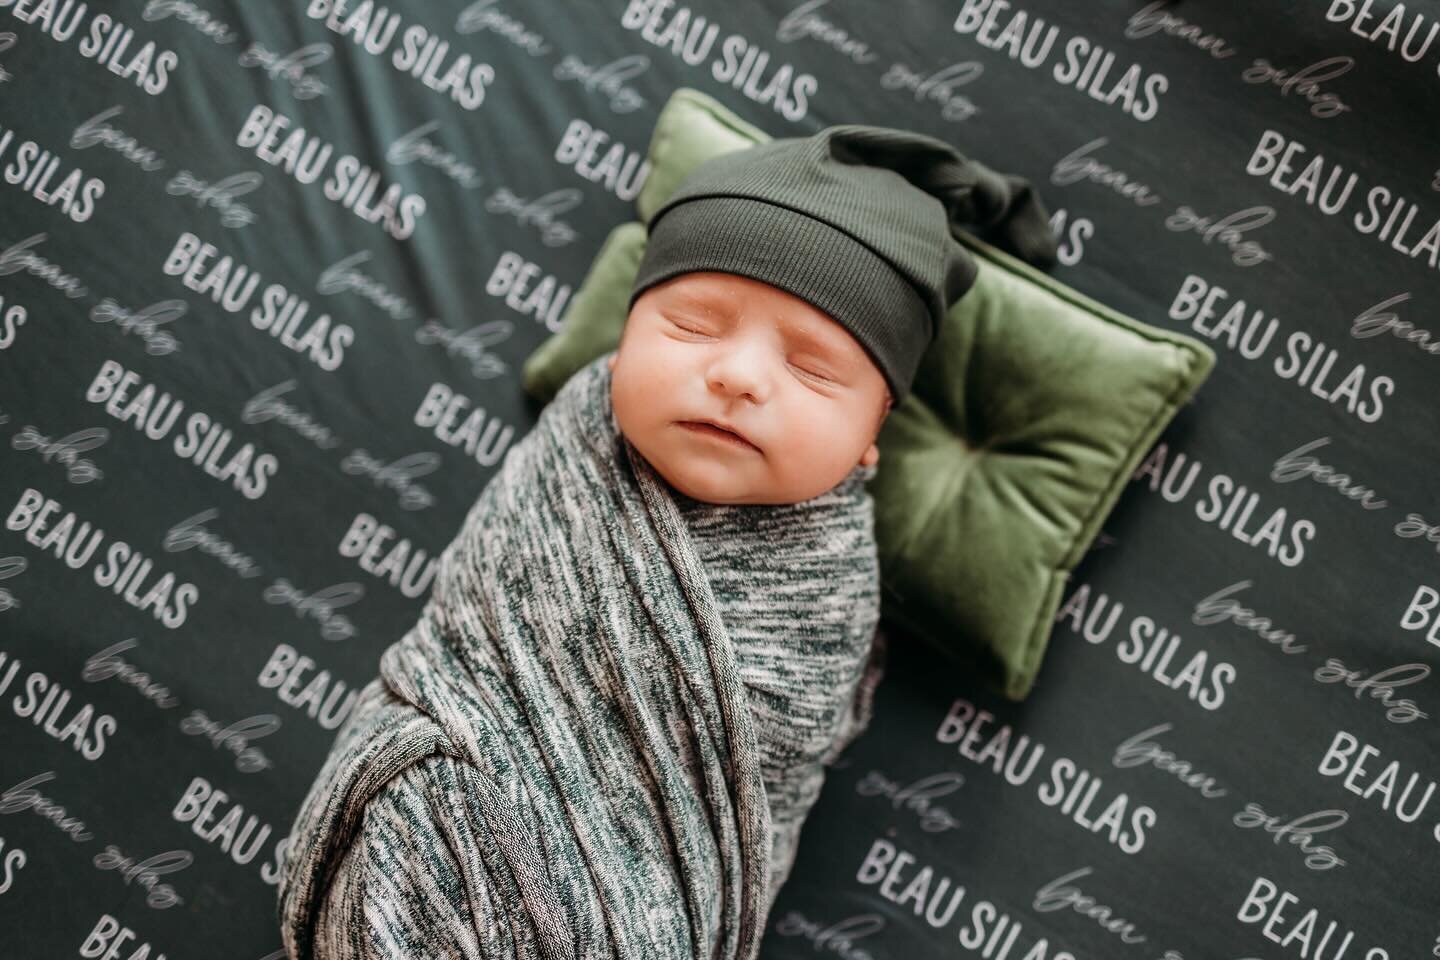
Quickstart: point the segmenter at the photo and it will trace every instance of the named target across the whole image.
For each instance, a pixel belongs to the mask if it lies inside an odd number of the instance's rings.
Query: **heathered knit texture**
[[[703,561],[729,631],[755,722],[774,836],[771,863],[771,901],[791,872],[803,822],[820,794],[827,766],[864,730],[870,720],[874,688],[883,673],[884,639],[877,631],[880,605],[878,563],[873,532],[873,501],[863,486],[876,472],[875,466],[856,467],[839,486],[806,503],[756,509],[751,505],[719,505],[695,500],[678,491],[673,493]],[[823,549],[786,535],[784,527],[822,526],[829,531]]]
[[[572,377],[482,492],[448,548],[419,622],[381,657],[380,676],[364,687],[296,817],[278,895],[283,942],[292,958],[624,958],[748,960],[755,957],[782,870],[788,871],[799,825],[828,763],[868,721],[876,664],[875,554],[861,468],[836,489],[801,505],[679,508],[675,492],[619,433],[610,404],[608,368],[602,356]]]
[[[828,314],[855,337],[883,373],[898,406],[908,393],[921,359],[950,307],[972,286],[978,269],[972,254],[955,237],[966,228],[1039,267],[1054,265],[1057,246],[1046,210],[1029,182],[1015,175],[998,173],[943,140],[910,130],[842,123],[805,137],[778,138],[710,158],[694,168],[647,223],[648,238],[630,297],[630,306],[649,287],[691,271],[715,271],[740,274],[790,292]]]

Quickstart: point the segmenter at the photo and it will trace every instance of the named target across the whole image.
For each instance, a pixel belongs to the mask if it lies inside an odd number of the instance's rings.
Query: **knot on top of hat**
[[[926,134],[890,128],[847,123],[826,128],[814,136],[815,143],[825,145],[836,162],[892,169],[918,188],[938,198],[945,208],[952,236],[968,226],[993,244],[1041,268],[1055,265],[1057,246],[1044,205],[1028,181],[1016,175],[999,173],[978,160],[964,156],[953,145]]]

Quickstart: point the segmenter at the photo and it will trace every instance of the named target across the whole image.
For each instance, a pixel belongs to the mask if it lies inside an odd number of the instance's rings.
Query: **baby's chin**
[[[692,500],[713,504],[736,504],[756,502],[754,485],[720,469],[692,463],[680,466],[668,465],[656,465],[656,471],[674,491]]]
[[[678,465],[656,466],[656,472],[677,492],[692,500],[712,504],[743,505],[784,505],[797,503],[814,498],[835,488],[841,481],[818,488],[812,482],[801,489],[775,483],[757,484],[754,479],[739,475],[738,471],[728,470],[724,464],[692,461]]]

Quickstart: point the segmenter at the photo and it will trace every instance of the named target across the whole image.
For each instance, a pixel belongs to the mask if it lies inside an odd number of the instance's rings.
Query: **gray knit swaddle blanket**
[[[442,558],[434,586],[416,625],[382,654],[379,676],[364,687],[297,815],[277,895],[283,942],[292,958],[624,958],[750,960],[756,956],[775,894],[789,871],[801,823],[819,791],[825,767],[866,727],[884,663],[870,499],[863,487],[876,468],[859,466],[837,488],[799,505],[714,505],[692,500],[670,486],[619,432],[610,403],[610,372],[602,356],[571,377],[478,497]]]

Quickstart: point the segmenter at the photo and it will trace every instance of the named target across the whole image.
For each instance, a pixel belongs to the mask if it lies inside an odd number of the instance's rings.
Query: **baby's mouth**
[[[678,421],[677,423],[683,428],[703,436],[709,436],[719,441],[728,443],[736,447],[759,452],[758,447],[736,434],[711,424],[697,421]]]

